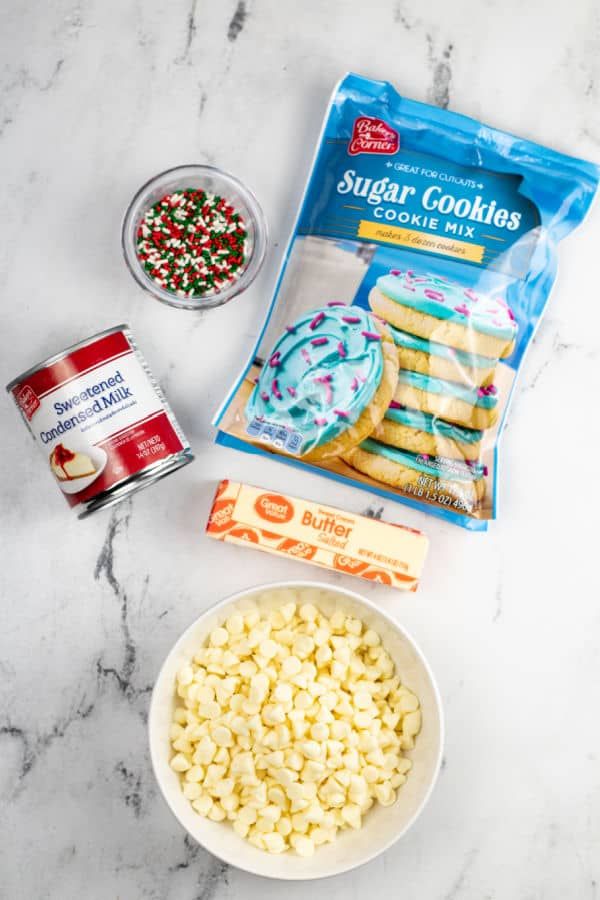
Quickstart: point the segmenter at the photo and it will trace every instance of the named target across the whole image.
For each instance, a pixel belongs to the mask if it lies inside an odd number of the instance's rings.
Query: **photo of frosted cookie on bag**
[[[493,383],[485,387],[475,388],[401,369],[399,373],[398,383],[394,396],[394,401],[408,407],[434,415],[450,423],[473,429],[490,429],[498,420],[498,391]]]
[[[369,296],[369,303],[374,312],[396,328],[413,335],[469,353],[487,357],[491,360],[508,358],[514,350],[518,325],[511,310],[503,300],[486,296],[443,277],[427,273],[419,274],[394,270],[390,274],[379,277]]]
[[[425,339],[390,326],[393,338],[399,351],[399,362],[400,368],[443,379],[455,381],[471,386],[485,386],[492,383],[497,363],[495,359],[457,349],[435,341]]]
[[[382,421],[370,436],[383,443],[399,449],[415,453],[461,460],[478,460],[481,453],[483,431],[465,428],[445,421],[433,415],[413,409],[392,401]]]
[[[485,483],[486,467],[474,462],[460,462],[401,450],[368,438],[357,447],[342,456],[343,460],[358,471],[379,482],[387,484],[415,497],[470,513],[479,507],[485,496]]]
[[[388,328],[365,309],[332,303],[301,316],[279,337],[264,364],[245,407],[246,433],[251,439],[270,446],[278,451],[314,462],[333,458],[352,449],[367,437],[381,421],[392,400],[398,381],[398,352]]]

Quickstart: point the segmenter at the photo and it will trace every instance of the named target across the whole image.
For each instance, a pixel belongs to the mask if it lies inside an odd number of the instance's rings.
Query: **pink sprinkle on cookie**
[[[328,338],[326,337],[321,337],[317,338],[313,338],[311,341],[311,345],[315,346],[319,346],[324,345],[328,343]]]
[[[325,313],[322,311],[316,315],[310,323],[309,326],[310,329],[313,330],[321,324],[325,318]]]
[[[267,403],[270,399],[270,397],[268,393],[264,391],[260,394],[262,400]]]
[[[381,336],[377,333],[372,332],[368,331],[362,331],[361,334],[365,337],[367,341],[381,341]]]
[[[328,307],[333,307],[346,306],[347,304],[341,301],[331,301],[327,303]]]
[[[278,385],[278,381],[277,379],[273,379],[271,387],[272,388],[272,392],[276,398],[280,400],[284,398],[283,397],[279,389]]]
[[[328,405],[332,402],[333,398],[333,392],[330,384],[331,378],[330,374],[326,376],[317,377],[313,380],[317,383],[323,384],[325,388],[325,400]]]
[[[339,355],[342,359],[347,357],[347,353],[345,348],[343,342],[340,341],[337,346],[337,351]]]
[[[334,408],[334,412],[338,417],[346,419],[348,418],[348,412],[340,409]]]
[[[301,349],[301,354],[307,365],[311,365],[312,361],[308,351],[304,348]]]
[[[358,390],[359,385],[358,378],[354,377],[351,382],[350,387],[352,391],[354,391]]]
[[[342,321],[343,321],[349,324],[357,324],[361,321],[360,317],[349,315],[342,317]]]
[[[289,333],[291,334],[295,334],[296,332],[296,327],[294,326],[287,325],[285,330]]]
[[[467,298],[468,299],[473,302],[479,302],[479,297],[470,289],[468,288],[464,290],[464,294]]]
[[[430,289],[424,289],[424,295],[429,299],[440,302],[444,302],[445,299],[443,294],[441,292]]]
[[[315,417],[314,422],[317,426],[322,427],[326,425],[327,425],[327,419],[324,417]]]
[[[398,277],[402,275],[402,271],[398,269],[394,269],[390,271],[390,274],[393,276]]]
[[[280,365],[281,355],[280,351],[276,351],[269,360],[270,367],[275,368]]]
[[[470,315],[470,310],[463,304],[461,304],[453,308],[455,311],[465,316],[465,317],[469,317]]]
[[[291,386],[288,386],[287,389],[288,392],[291,397],[295,397],[297,396],[297,392],[295,388]]]

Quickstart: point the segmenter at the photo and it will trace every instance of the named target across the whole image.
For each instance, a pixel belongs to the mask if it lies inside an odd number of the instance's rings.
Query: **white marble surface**
[[[0,405],[3,445],[0,640],[0,895],[4,898],[215,900],[311,896],[336,900],[369,896],[436,900],[594,900],[600,895],[600,693],[597,474],[590,462],[600,439],[595,397],[600,351],[598,208],[562,248],[561,270],[550,308],[524,369],[503,444],[502,517],[486,536],[473,535],[388,502],[383,515],[426,528],[433,544],[421,592],[406,597],[375,586],[367,592],[413,630],[437,673],[445,701],[448,733],[444,771],[429,806],[408,837],[379,859],[356,873],[308,887],[265,882],[223,865],[187,840],[157,794],[147,755],[145,724],[150,688],[163,656],[186,623],[218,597],[259,581],[308,575],[310,568],[207,542],[202,531],[215,481],[225,475],[283,488],[292,480],[289,468],[213,446],[210,418],[258,329],[331,86],[346,68],[391,80],[407,95],[446,105],[563,150],[600,160],[600,18],[594,1],[488,0],[358,2],[255,0],[128,0],[4,0],[0,9],[1,383],[38,359],[104,327],[128,320],[198,454],[195,464],[110,512],[79,522],[70,515],[8,399]],[[124,206],[140,183],[160,169],[187,161],[214,162],[250,182],[264,205],[274,239],[264,273],[245,298],[205,317],[163,308],[138,291],[120,258],[119,227]],[[293,474],[295,492],[359,510],[382,506],[373,496],[306,474]]]

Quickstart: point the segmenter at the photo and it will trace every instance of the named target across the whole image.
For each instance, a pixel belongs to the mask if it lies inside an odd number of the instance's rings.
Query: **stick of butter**
[[[416,591],[428,548],[428,538],[420,531],[285,495],[241,483],[224,480],[218,486],[206,528],[207,534],[215,539],[242,545],[248,545],[279,556],[287,556],[323,567],[396,587],[403,590]]]

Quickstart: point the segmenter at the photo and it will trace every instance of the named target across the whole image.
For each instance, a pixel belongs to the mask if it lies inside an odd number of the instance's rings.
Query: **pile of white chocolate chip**
[[[230,820],[236,832],[259,848],[278,854],[292,847],[301,857],[313,854],[315,846],[334,840],[339,828],[361,828],[363,816],[376,801],[385,806],[395,803],[397,790],[405,781],[412,764],[401,752],[412,749],[422,723],[418,698],[402,684],[378,634],[364,627],[363,622],[336,610],[329,618],[308,602],[299,607],[290,601],[263,616],[256,610],[231,616],[210,634],[208,646],[202,647],[177,675],[177,693],[183,704],[176,708],[170,734],[174,755],[170,766],[181,775],[182,789],[196,811],[214,821]]]

